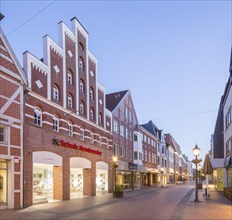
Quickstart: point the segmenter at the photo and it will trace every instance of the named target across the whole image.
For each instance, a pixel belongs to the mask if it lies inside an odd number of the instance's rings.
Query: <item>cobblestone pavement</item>
[[[76,199],[45,204],[35,205],[25,209],[13,210],[0,210],[0,220],[7,219],[68,219],[86,219],[90,220],[101,219],[140,219],[147,220],[151,219],[164,220],[201,220],[205,219],[230,220],[232,219],[232,203],[222,195],[213,189],[210,190],[211,197],[207,199],[208,198],[203,197],[203,190],[199,190],[199,198],[202,202],[198,204],[191,202],[195,199],[194,184],[181,184],[179,185],[169,185],[168,187],[160,188],[149,187],[149,188],[130,191],[126,191],[124,194],[124,198],[112,198],[112,194],[106,194],[93,197],[88,197],[80,199]]]

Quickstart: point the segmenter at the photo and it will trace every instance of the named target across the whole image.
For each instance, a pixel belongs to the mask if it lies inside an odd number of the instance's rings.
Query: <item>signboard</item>
[[[88,147],[89,148],[85,147],[81,146],[81,145],[79,146],[75,144],[72,144],[68,142],[66,142],[63,140],[53,139],[53,144],[55,144],[62,147],[74,149],[90,153],[98,155],[102,155],[102,152],[97,150],[92,149]]]
[[[129,162],[128,165],[128,169],[131,170],[137,170],[137,166],[138,168],[137,164],[136,164]]]

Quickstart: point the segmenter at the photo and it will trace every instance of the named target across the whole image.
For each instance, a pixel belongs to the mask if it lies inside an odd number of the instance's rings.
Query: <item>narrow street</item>
[[[215,219],[230,220],[232,217],[232,209],[231,202],[224,197],[212,188],[210,189],[211,197],[207,199],[203,197],[203,190],[199,190],[199,198],[202,202],[196,205],[193,201],[195,197],[195,190],[193,182],[185,184],[167,186],[163,188],[150,188],[124,192],[124,198],[112,198],[112,194],[106,194],[93,197],[88,197],[80,199],[50,203],[32,206],[28,208],[19,210],[1,210],[0,219],[80,219],[139,219],[157,219],[178,220],[193,219],[197,220],[202,219]]]

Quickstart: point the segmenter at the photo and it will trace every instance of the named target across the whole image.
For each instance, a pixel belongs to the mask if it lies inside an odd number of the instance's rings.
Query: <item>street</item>
[[[203,190],[199,190],[199,198],[202,202],[196,205],[193,201],[195,197],[195,190],[193,183],[183,184],[167,186],[163,188],[150,188],[124,192],[124,198],[112,198],[112,194],[106,194],[93,197],[88,197],[84,198],[45,204],[35,205],[25,209],[17,210],[1,210],[0,219],[146,219],[165,219],[169,220],[174,219],[182,220],[189,219],[211,219],[223,219],[221,220],[232,219],[232,209],[231,202],[225,198],[219,193],[212,188],[210,190],[211,197],[207,199],[203,197]]]

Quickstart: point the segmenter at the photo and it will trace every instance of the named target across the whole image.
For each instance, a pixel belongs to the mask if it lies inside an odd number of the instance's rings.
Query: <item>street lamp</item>
[[[162,176],[161,186],[163,189],[163,172],[164,170],[162,166],[160,170],[161,170],[161,175],[162,173],[161,178]]]
[[[113,195],[115,198],[116,194],[116,169],[118,166],[117,160],[118,160],[117,156],[113,156],[112,161],[113,161],[114,175],[114,188]]]
[[[195,181],[196,185],[195,184],[196,189],[195,194],[195,198],[194,202],[200,202],[198,198],[198,181],[197,183],[198,175],[198,171],[197,166],[199,162],[200,164],[201,160],[202,159],[198,159],[199,153],[200,153],[200,149],[197,145],[196,143],[196,146],[192,149],[193,153],[193,154],[195,157],[195,159],[191,161],[195,164],[196,164],[196,174],[195,179],[196,177]]]

